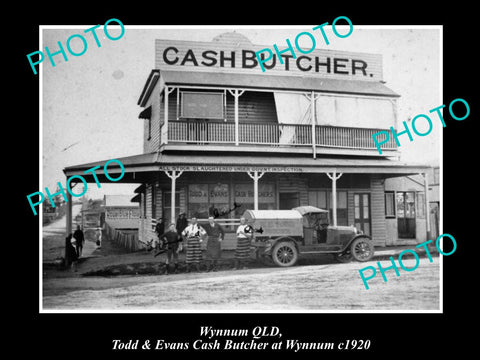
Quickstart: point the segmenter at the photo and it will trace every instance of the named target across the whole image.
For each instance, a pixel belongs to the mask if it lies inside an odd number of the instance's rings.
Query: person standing
[[[217,263],[221,256],[221,241],[223,241],[225,234],[224,229],[215,221],[213,216],[208,217],[208,224],[205,225],[204,228],[208,237],[207,238],[206,253],[207,251],[207,260],[210,262],[207,266],[207,271],[217,271]]]
[[[178,217],[177,219],[176,228],[177,232],[181,237],[184,230],[188,225],[188,221],[187,220],[184,212],[181,212]]]
[[[159,217],[156,221],[155,228],[154,226],[154,231],[157,236],[157,238],[156,239],[152,239],[152,248],[155,249],[162,246],[162,241],[160,238],[165,232],[165,228],[164,224],[163,219]]]
[[[102,231],[100,227],[97,227],[95,234],[96,240],[96,244],[98,249],[100,249],[102,244]]]
[[[166,233],[160,234],[159,239],[163,244],[162,248],[167,248],[166,268],[165,273],[167,276],[169,273],[169,265],[173,256],[174,266],[174,273],[178,273],[178,262],[179,242],[183,240],[177,232],[176,228],[175,223],[171,223]]]
[[[85,240],[84,234],[82,230],[81,229],[80,225],[77,225],[77,228],[73,234],[73,238],[75,238],[76,242],[76,247],[77,257],[79,258],[82,256],[83,248]]]
[[[246,260],[250,258],[250,252],[251,240],[253,237],[253,228],[246,223],[246,219],[242,216],[240,219],[240,224],[236,231],[237,239],[237,243],[235,253],[235,270],[241,269],[240,268],[243,263],[243,267],[246,268],[245,264]]]
[[[65,239],[65,265],[66,269],[71,269],[76,272],[77,270],[77,263],[78,257],[77,252],[75,247],[76,241],[71,232]]]
[[[197,219],[193,216],[190,224],[183,230],[182,235],[186,240],[186,258],[187,272],[190,272],[192,266],[195,266],[196,271],[199,272],[200,271],[199,267],[202,257],[202,253],[200,245],[202,241],[202,237],[204,237],[206,233],[204,229],[197,223]]]
[[[160,235],[164,234],[165,232],[165,228],[164,223],[162,218],[158,218],[155,227],[155,232],[160,239]]]

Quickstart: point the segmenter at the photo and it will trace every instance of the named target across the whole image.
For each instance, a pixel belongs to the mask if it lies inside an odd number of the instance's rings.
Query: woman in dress
[[[182,233],[182,235],[186,241],[186,263],[187,267],[186,271],[190,272],[193,266],[197,272],[200,271],[199,267],[202,257],[202,253],[200,245],[201,242],[206,233],[204,229],[199,225],[197,223],[197,218],[193,217],[189,226],[186,227]]]
[[[246,223],[246,219],[242,216],[240,219],[240,224],[236,231],[237,239],[237,244],[235,254],[235,269],[239,269],[243,264],[243,268],[246,268],[245,264],[247,260],[248,260],[250,256],[250,252],[251,240],[253,237],[253,228]]]

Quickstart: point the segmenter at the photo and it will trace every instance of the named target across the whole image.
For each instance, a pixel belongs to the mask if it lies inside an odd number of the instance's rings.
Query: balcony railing
[[[168,142],[180,143],[209,144],[240,144],[279,146],[312,146],[312,125],[257,123],[238,123],[238,136],[236,136],[235,123],[184,121],[169,121],[168,126]],[[372,137],[374,133],[381,131],[381,129],[341,127],[315,125],[315,145],[321,147],[356,149],[377,149]],[[388,141],[381,146],[381,150],[393,150],[398,149],[392,135]],[[383,136],[378,138],[379,142],[383,140]]]

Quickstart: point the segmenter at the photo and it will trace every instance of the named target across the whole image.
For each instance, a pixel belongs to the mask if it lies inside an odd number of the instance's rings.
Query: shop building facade
[[[389,179],[420,174],[424,188],[423,202],[428,205],[428,166],[401,163],[393,136],[384,144],[380,156],[371,134],[394,127],[398,129],[397,108],[398,95],[386,86],[383,77],[381,55],[322,50],[316,50],[309,56],[275,58],[265,64],[267,71],[262,73],[252,53],[266,46],[252,44],[247,38],[235,32],[220,34],[210,42],[157,40],[155,44],[156,62],[139,97],[138,104],[142,109],[139,116],[144,126],[143,154],[118,159],[124,166],[125,174],[120,182],[139,183],[132,200],[140,204],[139,239],[145,242],[155,237],[153,229],[156,219],[161,218],[166,222],[175,221],[181,211],[204,222],[211,215],[228,230],[223,248],[233,248],[235,243],[234,231],[245,209],[288,209],[302,205],[313,205],[330,211],[331,225],[353,225],[370,235],[377,246],[396,245],[398,236],[389,224],[387,212],[391,199],[384,182]],[[68,167],[64,170],[67,177],[80,174],[104,161]],[[431,228],[426,216],[423,226],[415,234],[415,241],[424,242]],[[99,181],[106,181],[100,170],[97,174]]]

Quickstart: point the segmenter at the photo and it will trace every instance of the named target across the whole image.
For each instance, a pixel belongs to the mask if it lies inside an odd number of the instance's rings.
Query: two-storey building
[[[230,32],[218,36],[210,42],[161,40],[155,41],[155,67],[149,74],[137,103],[142,109],[139,117],[144,127],[143,154],[118,159],[124,164],[125,172],[122,182],[139,183],[134,200],[140,203],[139,238],[144,242],[154,237],[152,224],[159,216],[167,222],[174,221],[181,212],[201,220],[213,214],[227,230],[225,248],[234,247],[234,230],[241,214],[247,209],[287,209],[306,204],[330,210],[332,225],[354,225],[371,236],[377,245],[394,244],[398,234],[389,233],[388,216],[391,204],[390,193],[385,191],[385,179],[427,173],[428,167],[398,162],[399,153],[394,139],[382,145],[382,155],[377,150],[371,134],[397,126],[397,100],[399,95],[386,86],[383,77],[381,55],[318,49],[295,58],[285,52],[280,59],[275,56],[265,64],[266,71],[262,72],[255,57],[255,52],[267,46],[253,44],[241,34]],[[65,168],[66,177],[78,174],[107,160]],[[415,234],[418,242],[425,240],[429,226],[425,216],[425,232]],[[100,168],[96,173],[100,181],[106,181]]]

